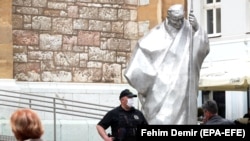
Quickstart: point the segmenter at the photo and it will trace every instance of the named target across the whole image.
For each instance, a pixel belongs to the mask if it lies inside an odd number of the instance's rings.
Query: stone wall
[[[151,28],[160,22],[163,14],[160,12],[165,10],[163,5],[170,5],[176,1],[167,2],[167,0],[75,0],[62,0],[58,1],[52,0],[13,0],[12,4],[13,50],[13,57],[14,61],[13,68],[13,77],[18,81],[41,82],[71,82],[94,83],[127,83],[123,75],[125,69],[137,40],[147,32]]]
[[[13,13],[12,17],[13,23],[13,36],[14,58],[14,78],[20,81],[66,82],[115,83],[122,83],[126,82],[123,77],[123,73],[131,53],[132,48],[134,47],[138,37],[137,8],[137,0],[63,0],[59,1],[49,0],[13,0]]]

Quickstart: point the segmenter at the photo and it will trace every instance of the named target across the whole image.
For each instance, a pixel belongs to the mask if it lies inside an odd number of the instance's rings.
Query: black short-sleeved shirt
[[[148,124],[144,116],[141,111],[138,110],[133,107],[132,107],[130,111],[126,111],[120,106],[117,107],[108,112],[98,124],[99,125],[106,129],[111,126],[111,131],[112,136],[119,139],[120,138],[124,138],[130,136],[135,136],[137,127],[139,125],[146,125]]]

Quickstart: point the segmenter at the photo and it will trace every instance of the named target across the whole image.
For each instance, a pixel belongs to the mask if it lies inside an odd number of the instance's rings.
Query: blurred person
[[[250,108],[248,108],[248,112],[245,114],[244,115],[242,118],[239,118],[234,121],[236,123],[234,124],[241,125],[250,125]]]
[[[250,108],[248,108],[248,112],[242,117],[244,118],[250,118]]]
[[[99,134],[102,138],[105,141],[136,141],[136,137],[137,127],[139,125],[146,125],[148,124],[144,116],[141,111],[138,110],[133,107],[133,98],[138,96],[131,92],[127,89],[126,89],[121,92],[119,97],[120,103],[120,105],[106,113],[106,114],[99,122],[96,127]],[[108,128],[111,127],[111,135],[110,135],[106,133],[106,129]]]
[[[40,119],[36,112],[31,109],[27,108],[17,109],[14,113],[12,113],[10,120],[12,131],[13,132],[15,137],[17,140],[18,141],[45,141],[41,139],[41,137],[44,133],[44,130]]]
[[[219,115],[218,114],[218,107],[216,101],[212,100],[207,100],[202,106],[203,112],[204,114],[203,125],[235,125],[234,121],[229,120],[224,118]]]

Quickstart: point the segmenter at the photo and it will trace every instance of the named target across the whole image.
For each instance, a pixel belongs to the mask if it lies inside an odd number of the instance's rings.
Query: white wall
[[[247,12],[246,11],[246,0],[221,0],[221,11],[222,25],[222,36],[228,36],[240,34],[245,34],[246,20],[247,20],[246,17]]]
[[[241,59],[249,57],[249,45],[244,43],[244,39],[240,40],[230,40],[222,42],[220,42],[210,43],[210,52],[206,58],[205,57],[205,62],[218,61],[224,60]],[[246,40],[248,43],[250,40],[250,36],[248,40],[247,38]]]
[[[245,6],[247,11],[245,12],[247,13],[246,16],[247,19],[246,30],[249,34],[250,32],[250,0],[246,0],[247,2],[246,1],[247,4]]]

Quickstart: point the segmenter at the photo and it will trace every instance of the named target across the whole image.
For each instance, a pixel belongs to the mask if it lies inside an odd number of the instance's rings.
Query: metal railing
[[[0,135],[0,141],[16,141],[15,137],[14,136]]]
[[[63,98],[44,96],[35,94],[19,92],[15,91],[4,90],[0,89],[0,105],[3,106],[13,107],[20,108],[30,108],[34,110],[46,112],[53,113],[54,135],[54,141],[56,141],[56,120],[57,114],[61,114],[66,115],[80,117],[94,119],[101,119],[106,113],[106,112],[115,107],[110,106],[91,103],[78,101],[74,100],[68,100]]]

